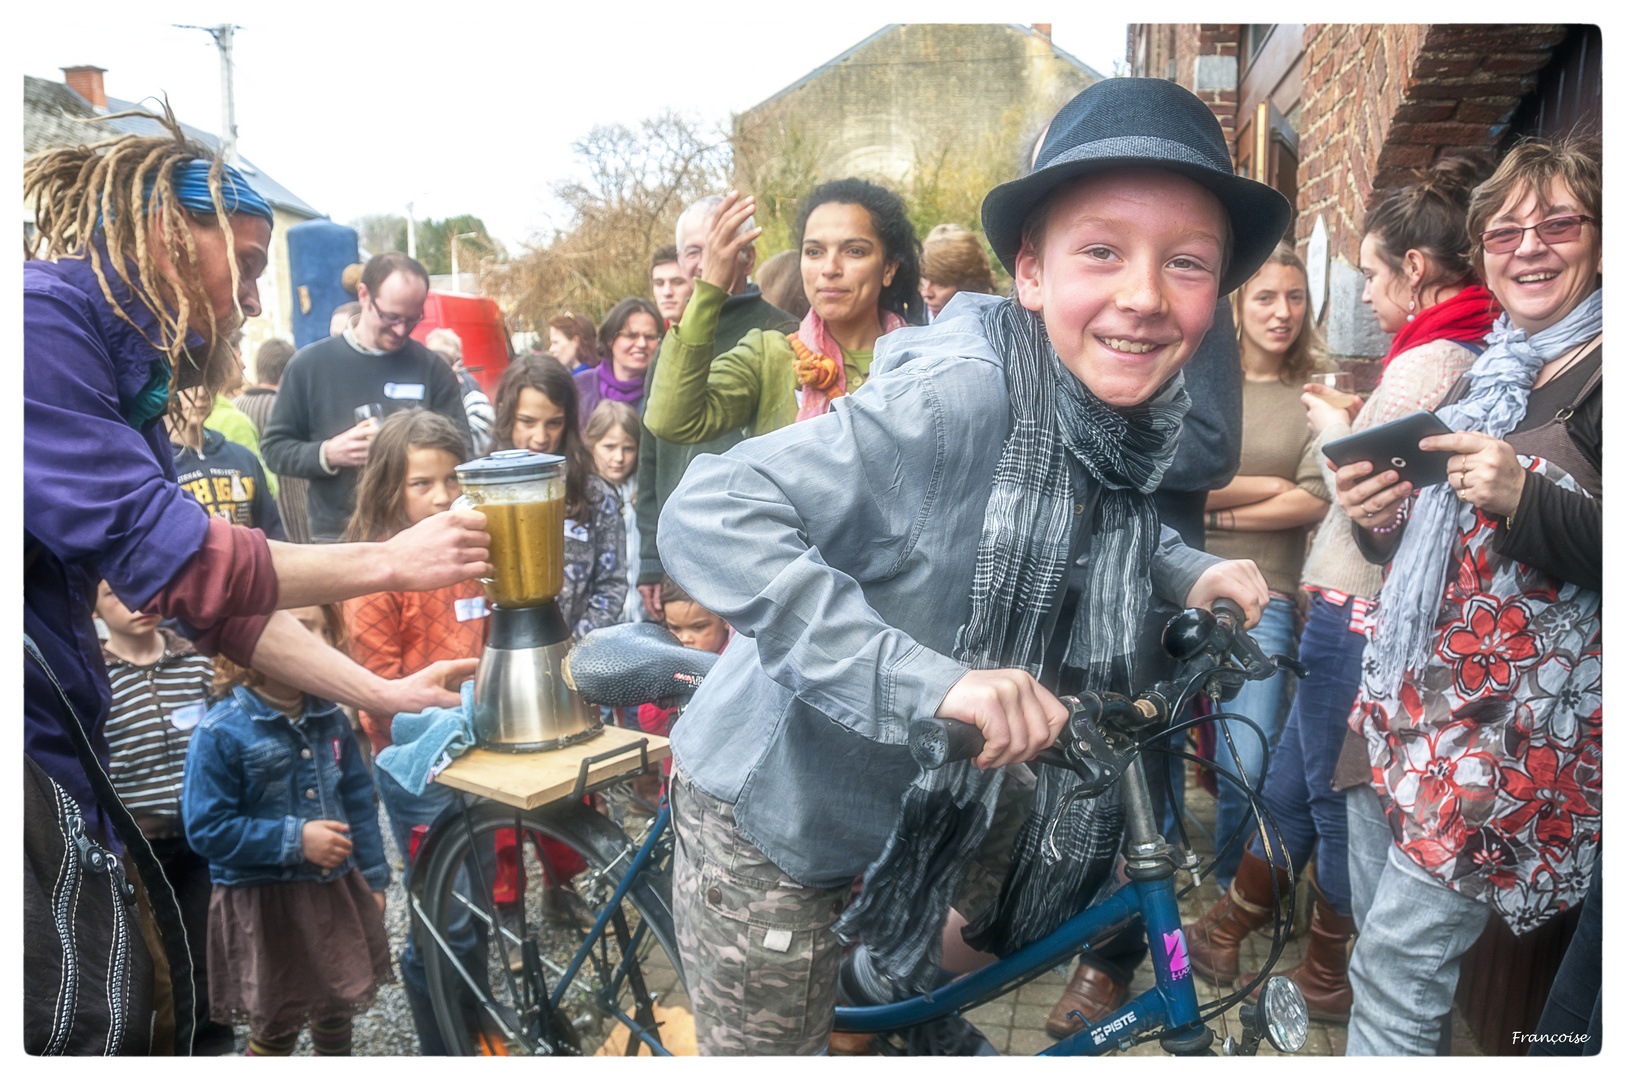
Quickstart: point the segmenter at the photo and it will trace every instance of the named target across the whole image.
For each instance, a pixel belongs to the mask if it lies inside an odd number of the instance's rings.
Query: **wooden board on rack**
[[[550,751],[519,754],[499,752],[477,748],[469,750],[439,774],[437,781],[450,787],[522,809],[531,809],[569,796],[576,786],[584,760],[610,753],[609,759],[588,766],[588,785],[636,770],[639,760],[638,742],[648,741],[648,759],[651,763],[670,757],[669,739],[635,730],[606,725],[600,735],[585,742]]]

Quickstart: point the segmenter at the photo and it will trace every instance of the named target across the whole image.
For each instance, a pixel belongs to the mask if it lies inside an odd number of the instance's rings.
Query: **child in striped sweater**
[[[105,732],[110,748],[109,771],[114,788],[147,838],[180,905],[192,951],[196,1009],[194,1053],[223,1054],[234,1047],[231,1027],[209,1022],[207,969],[204,949],[210,891],[209,864],[186,844],[181,817],[181,793],[185,758],[192,731],[207,712],[213,665],[183,638],[159,626],[159,615],[128,610],[104,580],[99,585],[95,612],[109,631],[102,651],[111,688],[111,706]]]

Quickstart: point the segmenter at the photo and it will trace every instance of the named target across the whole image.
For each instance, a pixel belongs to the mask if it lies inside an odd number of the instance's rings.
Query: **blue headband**
[[[211,162],[204,159],[191,159],[175,165],[172,177],[172,183],[179,202],[183,207],[196,213],[212,216],[216,210],[209,190],[208,181]],[[236,167],[223,163],[221,181],[222,203],[228,213],[247,213],[261,217],[269,224],[274,224],[273,212],[269,204],[249,184]],[[150,197],[154,183],[149,179],[144,194],[144,200]]]

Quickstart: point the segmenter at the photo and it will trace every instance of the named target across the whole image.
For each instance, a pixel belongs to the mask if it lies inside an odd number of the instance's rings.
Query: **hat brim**
[[[1159,138],[1111,139],[1079,147],[1025,177],[996,186],[983,199],[981,214],[985,235],[1004,268],[1014,275],[1022,228],[1030,212],[1057,187],[1082,177],[1119,168],[1163,169],[1191,179],[1217,196],[1232,225],[1232,253],[1218,291],[1223,297],[1241,286],[1259,269],[1282,238],[1292,217],[1292,208],[1283,194],[1258,181],[1219,171],[1196,160],[1178,160],[1185,148]]]

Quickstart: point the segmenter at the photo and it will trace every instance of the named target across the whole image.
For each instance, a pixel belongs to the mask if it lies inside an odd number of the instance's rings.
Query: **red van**
[[[488,297],[430,289],[424,307],[424,317],[410,336],[422,343],[431,331],[443,327],[454,330],[461,338],[464,367],[473,374],[488,396],[495,400],[496,387],[510,361],[506,326],[496,302]]]

